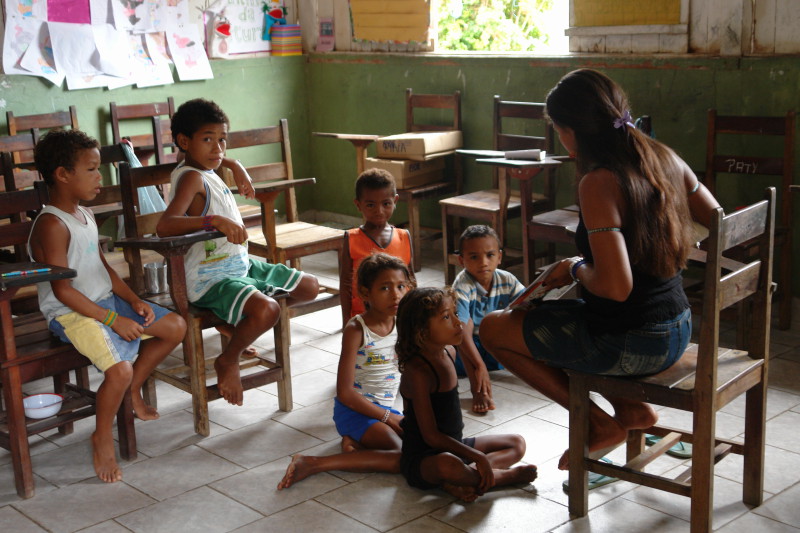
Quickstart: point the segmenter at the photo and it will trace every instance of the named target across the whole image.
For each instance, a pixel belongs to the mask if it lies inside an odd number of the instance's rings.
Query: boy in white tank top
[[[122,473],[116,461],[112,432],[113,421],[126,391],[131,390],[135,414],[143,421],[158,418],[157,411],[144,403],[141,392],[142,385],[151,372],[183,339],[187,325],[180,316],[154,304],[145,303],[125,284],[108,264],[99,248],[97,227],[91,212],[79,206],[79,202],[93,199],[100,191],[100,155],[97,141],[76,130],[56,130],[45,135],[35,147],[35,165],[48,185],[50,200],[35,221],[27,247],[33,260],[77,270],[76,278],[42,283],[37,286],[40,308],[48,320],[50,330],[65,342],[69,342],[106,375],[96,395],[96,429],[92,436],[94,468],[98,477],[105,482],[121,481]]]
[[[225,237],[194,244],[187,254],[185,262],[188,296],[193,304],[210,310],[230,326],[221,331],[231,340],[214,362],[220,395],[231,404],[243,405],[243,388],[239,372],[239,357],[254,341],[275,325],[279,317],[279,304],[270,296],[279,290],[289,293],[288,304],[293,305],[313,300],[318,294],[319,286],[316,277],[281,264],[271,264],[249,258],[246,245],[247,232],[231,191],[214,171],[223,164],[233,171],[240,190],[248,199],[255,196],[248,174],[239,162],[224,158],[229,122],[224,112],[214,102],[196,98],[181,105],[172,118],[172,136],[186,159],[173,171],[170,202],[158,223],[157,232],[159,236],[176,236],[203,230],[224,232]]]

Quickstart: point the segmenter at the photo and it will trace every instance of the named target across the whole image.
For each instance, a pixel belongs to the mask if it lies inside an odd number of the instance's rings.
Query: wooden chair
[[[460,91],[456,91],[451,95],[425,94],[414,94],[410,87],[406,91],[406,132],[457,131],[462,130],[461,113],[461,98]],[[455,192],[461,192],[456,189],[456,180],[443,178],[441,181],[404,189],[398,189],[399,200],[405,202],[407,206],[408,224],[413,250],[413,267],[415,271],[421,271],[421,230],[419,210],[419,202],[425,199],[438,197]],[[431,123],[430,113],[436,114],[436,109],[452,115],[452,122],[446,123]],[[421,119],[427,109],[427,122],[422,122]]]
[[[455,268],[458,264],[457,244],[460,232],[460,224],[456,223],[459,218],[483,220],[498,232],[502,248],[506,248],[506,227],[508,218],[519,218],[521,211],[521,199],[518,191],[511,189],[511,181],[505,170],[494,167],[492,178],[492,188],[459,195],[439,201],[441,209],[445,266],[445,284],[451,284],[455,277]],[[540,149],[552,155],[554,146],[554,135],[552,126],[545,120],[545,105],[541,103],[506,101],[495,95],[493,109],[493,149],[497,151]],[[534,213],[553,209],[555,190],[555,168],[545,170],[542,179],[544,183],[543,194],[533,194],[532,207]],[[528,130],[531,125],[539,130],[540,135],[532,135]],[[504,264],[508,265],[509,256],[504,254]],[[461,188],[461,176],[457,176],[459,191]]]
[[[19,154],[32,153],[38,138],[34,132],[26,131],[26,132],[5,136],[0,136],[0,153],[8,153],[9,157],[4,160],[0,169],[3,175],[2,190],[11,191],[31,187],[34,181],[40,179],[38,174],[30,163],[27,169],[20,168],[19,164],[15,162],[15,158],[20,158]]]
[[[38,140],[42,130],[70,127],[72,129],[79,129],[76,106],[70,106],[67,111],[17,116],[11,111],[6,112],[8,129],[11,136],[30,132],[33,136],[34,146]],[[33,168],[33,149],[13,150],[16,180],[20,184],[18,188],[26,188],[39,178],[38,172]]]
[[[260,203],[260,226],[249,228],[249,252],[274,263],[287,263],[300,270],[300,258],[328,251],[336,251],[338,262],[344,235],[343,230],[301,221],[298,215],[295,188],[291,187],[281,190],[258,192],[260,186],[280,180],[285,180],[299,184],[310,182],[294,178],[288,127],[288,121],[282,118],[277,126],[228,133],[228,150],[259,146],[266,147],[273,146],[279,148],[280,157],[274,162],[247,167],[256,188],[256,198]],[[320,285],[320,296],[314,301],[291,309],[292,317],[339,305],[339,288]],[[286,223],[277,223],[275,215],[275,202],[283,191],[285,203]]]
[[[718,115],[715,109],[709,109],[708,114],[707,147],[704,184],[716,196],[718,181],[725,177],[738,176],[740,184],[745,185],[745,180],[755,182],[758,176],[768,176],[779,187],[778,199],[779,203],[775,235],[778,290],[776,296],[778,303],[778,317],[777,326],[781,329],[789,329],[791,322],[791,307],[793,276],[792,248],[793,244],[792,229],[792,205],[789,188],[794,181],[795,111],[790,111],[782,117],[726,116]],[[744,243],[734,252],[741,257],[757,256],[758,251],[754,249],[755,243]],[[755,153],[778,154],[766,157],[749,155]]]
[[[166,102],[159,102],[140,104],[119,105],[114,102],[110,102],[110,114],[112,129],[112,138],[114,143],[122,142],[124,136],[131,141],[135,153],[141,162],[146,165],[151,156],[155,155],[157,164],[173,162],[178,155],[172,137],[170,120],[175,111],[174,101],[172,97],[168,97]],[[141,124],[149,121],[150,133],[122,136],[120,128],[120,122],[126,120],[140,123],[138,131],[142,130]]]
[[[726,216],[720,207],[715,210],[711,219],[699,344],[691,344],[678,362],[664,372],[650,376],[633,378],[593,375],[568,370],[570,389],[569,412],[569,510],[573,515],[584,516],[588,511],[587,484],[590,471],[691,498],[691,532],[711,531],[713,506],[714,464],[731,452],[744,455],[743,499],[746,504],[756,506],[762,503],[764,469],[766,404],[769,346],[775,207],[775,189],[766,190],[765,200]],[[692,431],[660,426],[649,427],[646,432],[664,437],[645,451],[643,430],[631,431],[627,442],[627,463],[623,466],[610,464],[589,456],[586,445],[589,435],[590,390],[603,395],[652,403],[691,412],[693,416]],[[753,340],[748,351],[719,347],[720,310],[748,298],[753,304]],[[744,443],[714,437],[716,412],[745,392],[746,397]],[[645,472],[644,467],[679,441],[693,443],[691,466],[673,479]],[[747,264],[735,264],[735,271],[725,272],[723,253],[750,239],[759,239],[758,258]]]
[[[134,168],[125,163],[120,163],[120,175],[126,238],[116,243],[124,249],[131,273],[130,284],[137,294],[144,294],[144,279],[141,254],[143,250],[154,250],[165,258],[168,266],[169,296],[150,299],[179,313],[187,321],[187,332],[183,344],[184,364],[171,368],[157,368],[154,374],[155,378],[166,382],[192,395],[195,432],[205,436],[209,436],[208,402],[221,398],[217,385],[207,385],[207,377],[213,377],[213,364],[205,357],[202,330],[222,324],[221,320],[208,311],[197,308],[188,302],[184,263],[184,256],[193,243],[223,236],[221,232],[203,232],[173,237],[154,237],[157,223],[162,213],[138,214],[138,188],[169,183],[171,173],[177,164],[166,164]],[[292,408],[291,378],[289,354],[289,332],[288,309],[285,298],[277,298],[281,308],[281,317],[273,329],[275,338],[275,361],[270,360],[261,355],[241,363],[243,388],[246,390],[277,381],[279,397],[279,409],[289,412]]]
[[[29,436],[57,428],[63,434],[71,434],[73,421],[95,415],[96,394],[90,390],[87,370],[91,363],[70,344],[62,343],[51,334],[41,313],[12,317],[10,303],[18,289],[29,284],[73,277],[75,271],[54,266],[51,271],[46,273],[0,279],[0,320],[2,324],[2,345],[0,349],[0,383],[2,387],[4,408],[0,413],[0,445],[11,452],[17,492],[22,499],[34,496],[34,482],[28,440]],[[22,384],[46,377],[53,377],[54,392],[64,395],[63,407],[55,416],[39,420],[27,419],[24,414]],[[41,186],[33,189],[0,193],[0,216],[40,209],[45,199],[44,190]],[[137,455],[132,404],[129,391],[125,396],[117,416],[120,451],[121,458],[132,461]],[[4,246],[25,243],[33,223],[29,219],[6,225],[0,233],[0,245]],[[0,265],[0,271],[7,272],[42,267],[39,263],[24,262]],[[70,371],[75,371],[75,380],[70,379]]]

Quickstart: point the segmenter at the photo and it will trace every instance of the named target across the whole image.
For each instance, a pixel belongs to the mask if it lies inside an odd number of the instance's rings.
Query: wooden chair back
[[[4,190],[11,191],[30,187],[35,181],[41,178],[38,173],[30,163],[28,169],[20,168],[16,160],[22,153],[31,154],[30,159],[32,162],[32,155],[37,139],[37,135],[32,131],[24,131],[26,132],[4,136],[0,136],[0,153],[8,153],[9,157],[3,162],[1,169],[3,176],[3,182],[1,185]]]
[[[730,453],[744,454],[743,499],[748,505],[759,505],[763,498],[764,457],[771,297],[773,292],[772,271],[775,222],[775,188],[768,188],[763,201],[725,216],[721,207],[714,210],[711,218],[699,345],[691,344],[677,363],[661,373],[643,377],[601,376],[568,371],[570,387],[569,510],[580,517],[588,513],[587,478],[588,470],[691,498],[691,531],[710,531],[713,511],[713,494],[714,464]],[[692,431],[655,425],[645,431],[664,438],[644,452],[644,430],[630,430],[628,439],[627,462],[624,466],[609,464],[587,454],[589,395],[590,391],[613,397],[641,401],[691,412],[693,416]],[[720,346],[720,312],[726,308],[748,299],[752,306],[752,338],[747,351]],[[715,434],[716,412],[746,392],[744,443],[717,438]],[[643,472],[644,467],[679,441],[692,443],[692,460],[688,470],[673,478]],[[745,263],[733,263],[722,255],[749,240],[758,240],[758,256]]]
[[[790,189],[794,182],[795,140],[796,112],[790,111],[781,117],[719,115],[715,109],[709,109],[708,114],[707,147],[704,183],[713,194],[723,193],[717,182],[727,177],[737,177],[740,184],[747,188],[747,182],[762,184],[765,180],[778,188],[778,200],[776,230],[776,246],[779,251],[778,260],[778,289],[777,298],[779,305],[778,328],[788,329],[791,322],[792,268],[792,228],[793,212]],[[738,251],[739,255],[753,255],[752,246],[745,243]],[[725,204],[724,193],[721,200]]]
[[[406,88],[406,132],[440,131],[458,131],[462,129],[461,112],[461,98],[460,91],[455,91],[452,95],[430,94],[414,94],[412,88]],[[425,121],[421,122],[423,113],[425,114]],[[422,110],[440,110],[431,112]],[[451,116],[447,117],[447,109]],[[434,117],[441,120],[434,121]]]
[[[166,102],[158,102],[139,104],[119,105],[115,102],[110,102],[110,112],[112,131],[112,138],[114,143],[122,142],[124,136],[130,140],[137,156],[145,166],[152,155],[156,155],[156,164],[172,162],[176,156],[168,153],[176,151],[171,132],[170,120],[175,111],[174,100],[169,96]],[[138,131],[144,129],[141,124],[148,123],[150,132],[123,136],[121,132],[121,121],[130,121],[139,125]]]
[[[15,116],[11,110],[6,112],[9,135],[15,135],[30,131],[34,136],[34,144],[38,141],[41,131],[50,129],[70,127],[72,129],[79,129],[76,106],[69,106],[68,111],[64,111],[20,116]],[[33,153],[29,150],[15,151],[14,156],[14,164],[33,162]]]

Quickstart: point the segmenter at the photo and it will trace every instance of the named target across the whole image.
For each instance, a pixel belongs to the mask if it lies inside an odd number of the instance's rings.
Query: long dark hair
[[[420,356],[429,333],[429,322],[441,307],[442,303],[447,297],[454,298],[454,293],[450,287],[442,288],[432,288],[428,287],[414,289],[405,294],[399,304],[396,321],[397,339],[395,350],[398,356],[398,365],[402,373],[406,363],[414,357]]]
[[[657,277],[670,277],[685,266],[692,239],[687,194],[683,179],[683,171],[671,149],[628,124],[615,127],[615,122],[630,109],[626,95],[616,83],[602,73],[589,69],[581,69],[566,74],[549,93],[546,100],[547,114],[554,123],[573,130],[577,146],[577,168],[580,177],[597,168],[606,168],[615,174],[627,204],[627,209],[623,214],[623,230],[631,263],[641,271]]]

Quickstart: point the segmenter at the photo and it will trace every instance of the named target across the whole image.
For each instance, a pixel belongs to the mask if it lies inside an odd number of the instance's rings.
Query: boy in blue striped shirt
[[[479,326],[484,316],[493,311],[504,308],[525,288],[513,274],[498,268],[502,258],[502,253],[498,236],[494,229],[484,225],[473,225],[465,229],[460,238],[459,247],[459,263],[465,268],[457,276],[453,285],[457,300],[456,305],[458,317],[464,325],[464,340],[458,348],[456,366],[459,377],[466,375],[469,379],[473,400],[472,411],[478,413],[483,413],[495,408],[488,371],[503,368],[481,345],[479,337]]]

